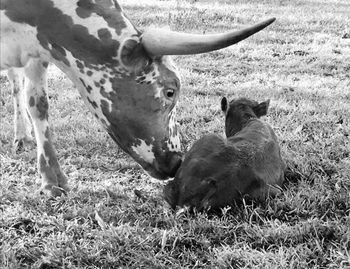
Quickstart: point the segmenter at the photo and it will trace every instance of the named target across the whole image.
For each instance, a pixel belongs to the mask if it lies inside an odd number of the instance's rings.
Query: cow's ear
[[[221,101],[221,109],[224,114],[226,114],[228,107],[228,102],[226,97],[223,97]]]
[[[267,100],[267,101],[260,103],[253,108],[254,112],[258,118],[259,118],[266,115],[268,111],[270,100]]]
[[[138,72],[144,68],[146,66],[150,59],[144,49],[142,45],[138,40],[134,38],[132,38],[124,40],[119,49],[119,54],[121,59],[121,63],[125,68],[133,71]]]

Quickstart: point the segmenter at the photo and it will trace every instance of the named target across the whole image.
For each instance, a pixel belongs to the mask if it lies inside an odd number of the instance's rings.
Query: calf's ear
[[[223,97],[221,101],[221,110],[226,114],[228,107],[228,102],[226,97]]]
[[[253,108],[254,112],[258,118],[262,117],[262,116],[266,115],[269,107],[270,100],[267,100],[267,101],[260,103]]]

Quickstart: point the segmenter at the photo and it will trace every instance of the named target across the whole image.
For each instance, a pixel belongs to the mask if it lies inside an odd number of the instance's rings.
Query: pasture
[[[205,54],[174,57],[182,76],[182,90],[178,107],[178,117],[185,151],[205,133],[224,133],[224,118],[220,110],[221,97],[248,97],[258,101],[271,100],[269,114],[264,119],[272,125],[280,141],[283,156],[289,167],[283,194],[262,204],[244,203],[236,207],[226,208],[218,215],[202,213],[188,214],[174,214],[162,198],[164,182],[150,178],[132,159],[122,152],[87,110],[72,83],[54,66],[49,67],[49,91],[50,107],[49,116],[60,163],[68,177],[71,190],[67,196],[53,199],[38,195],[35,147],[29,146],[26,151],[18,155],[12,153],[13,127],[13,106],[9,84],[5,76],[1,75],[0,117],[0,268],[350,268],[350,9],[350,2],[346,0],[233,0],[183,0],[143,1],[125,0],[120,2],[129,17],[140,30],[149,26],[169,26],[174,30],[198,33],[209,33],[241,28],[270,17],[276,17],[277,21],[261,32],[227,49]]]

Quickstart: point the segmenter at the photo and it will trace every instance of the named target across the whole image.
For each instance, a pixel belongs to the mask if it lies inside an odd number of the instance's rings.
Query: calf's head
[[[259,118],[267,114],[268,109],[270,100],[260,103],[256,102],[256,101],[245,98],[234,99],[229,104],[226,97],[223,97],[221,101],[221,109],[225,116],[225,132],[227,137],[233,136],[243,128],[249,119],[254,118]]]

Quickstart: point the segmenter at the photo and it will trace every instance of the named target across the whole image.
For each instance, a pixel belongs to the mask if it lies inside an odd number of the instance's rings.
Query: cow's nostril
[[[143,166],[145,170],[154,177],[160,179],[166,179],[170,177],[174,177],[176,174],[181,165],[182,161],[182,157],[181,153],[175,152],[171,152],[167,157],[166,159],[162,159],[161,162],[154,162],[153,165],[148,164],[147,166]]]

